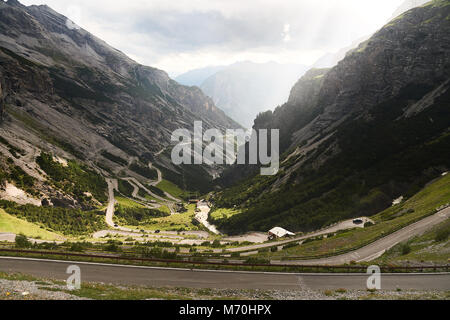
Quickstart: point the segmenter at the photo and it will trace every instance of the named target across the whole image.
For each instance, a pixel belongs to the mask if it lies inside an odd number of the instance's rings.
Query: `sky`
[[[190,70],[210,66],[231,64],[240,61],[291,63],[308,65],[312,64],[327,52],[335,52],[360,38],[371,34],[386,24],[403,0],[153,0],[130,0],[126,1],[106,0],[20,0],[24,5],[45,4],[68,17],[83,28],[120,50],[141,64],[159,68],[166,71],[173,77]]]

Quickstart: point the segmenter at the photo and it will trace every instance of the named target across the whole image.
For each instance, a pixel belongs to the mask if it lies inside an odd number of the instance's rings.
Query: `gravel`
[[[65,286],[39,281],[34,282],[30,281],[17,281],[0,279],[0,300],[86,300],[62,291],[68,289]]]

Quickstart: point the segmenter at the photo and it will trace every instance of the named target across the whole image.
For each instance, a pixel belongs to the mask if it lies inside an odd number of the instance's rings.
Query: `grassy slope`
[[[192,220],[195,216],[195,207],[197,207],[193,204],[188,206],[188,211],[184,213],[179,214],[175,214],[168,217],[158,218],[152,219],[153,224],[148,224],[142,227],[148,230],[156,230],[171,231],[183,229],[184,231],[197,230],[199,229],[192,224]]]
[[[407,246],[411,249],[409,253],[403,252],[404,243],[399,244],[391,249],[384,255],[378,259],[379,262],[384,264],[388,263],[409,262],[425,262],[446,263],[450,262],[450,241],[446,240],[441,240],[443,241],[436,240],[436,236],[441,232],[450,232],[450,220],[447,221],[431,229],[431,230],[420,236],[415,237],[407,242]]]
[[[51,241],[57,240],[61,240],[61,236],[57,234],[43,229],[37,225],[18,218],[12,216],[8,214],[2,209],[0,209],[0,232],[7,233],[24,234],[31,238],[40,239]]]
[[[183,198],[188,197],[189,194],[183,190],[173,183],[167,180],[163,180],[156,186],[160,189],[164,191],[177,198]]]
[[[144,208],[146,207],[138,203],[127,198],[121,197],[115,197],[115,198],[119,205],[129,208]]]
[[[293,257],[310,257],[327,255],[354,248],[356,248],[373,241],[384,234],[386,235],[417,220],[422,218],[433,212],[437,208],[450,202],[450,174],[437,180],[430,184],[417,194],[401,204],[383,211],[371,218],[376,222],[376,225],[363,229],[355,229],[339,233],[335,236],[330,238],[311,242],[274,253],[260,253],[261,256],[274,258]],[[409,211],[413,208],[414,212]]]
[[[212,209],[214,210],[210,213],[210,217],[213,219],[219,219],[228,218],[241,212],[240,210],[223,208],[218,208],[216,209]]]

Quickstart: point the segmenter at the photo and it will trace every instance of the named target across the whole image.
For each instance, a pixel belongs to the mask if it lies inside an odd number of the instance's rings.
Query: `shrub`
[[[450,234],[450,228],[446,228],[448,229],[441,230],[436,234],[435,241],[438,242],[442,242],[447,240]]]
[[[21,234],[17,235],[16,234],[15,243],[15,247],[20,248],[31,248],[32,246],[32,244],[25,235]]]
[[[84,250],[84,248],[82,244],[80,243],[72,243],[72,244],[69,250],[75,252],[83,252]]]
[[[410,253],[411,252],[411,248],[409,244],[407,243],[406,243],[402,245],[401,248],[401,253],[402,255],[406,255]]]
[[[222,246],[220,240],[214,240],[212,244],[212,247],[215,248],[220,248]]]
[[[107,251],[113,252],[117,252],[119,251],[119,247],[115,244],[110,244],[106,246],[105,249]]]
[[[243,263],[248,264],[270,264],[270,260],[266,259],[258,258],[254,257],[250,257]]]
[[[170,216],[170,214],[159,210],[146,208],[142,208],[126,207],[119,205],[116,211],[115,215],[125,221],[127,225],[135,226],[139,226],[144,225],[150,222],[153,218],[157,218]]]
[[[72,160],[68,160],[68,166],[66,167],[54,161],[52,155],[41,152],[41,156],[37,157],[36,162],[45,173],[49,176],[56,187],[68,193],[73,195],[82,202],[87,201],[85,192],[90,192],[99,202],[107,202],[106,190],[107,192],[107,184],[105,180],[102,176],[85,165],[84,165]]]
[[[43,225],[46,229],[63,233],[65,235],[87,235],[105,228],[104,215],[102,211],[82,211],[77,209],[53,207],[39,207],[31,205],[21,205],[4,200],[0,200],[0,208],[4,209],[7,213],[32,223],[38,223]]]
[[[295,247],[299,244],[296,242],[292,242],[294,243],[289,243],[284,246],[283,245],[283,250],[288,249],[294,247]]]

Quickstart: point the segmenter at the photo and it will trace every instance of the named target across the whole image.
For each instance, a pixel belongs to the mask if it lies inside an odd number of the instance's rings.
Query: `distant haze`
[[[286,102],[287,101],[292,87],[304,73],[308,67],[303,65],[283,64],[272,62],[261,64],[249,62],[240,62],[227,67],[213,67],[191,71],[175,79],[184,85],[198,85],[203,91],[203,92],[212,98],[217,106],[223,110],[232,118],[247,128],[251,128],[258,113],[271,109]],[[218,72],[211,74],[212,70]]]

